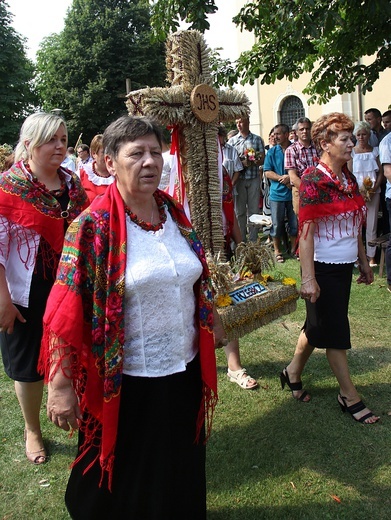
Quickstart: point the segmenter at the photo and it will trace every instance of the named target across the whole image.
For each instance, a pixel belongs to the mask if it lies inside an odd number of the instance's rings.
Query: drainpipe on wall
[[[363,121],[363,106],[362,91],[360,83],[357,87],[358,107],[358,119],[359,121]],[[359,57],[357,64],[359,65],[361,64],[361,60]]]

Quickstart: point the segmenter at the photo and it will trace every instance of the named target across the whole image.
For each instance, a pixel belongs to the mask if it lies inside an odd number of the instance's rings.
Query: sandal
[[[276,256],[275,254],[276,262],[279,263],[284,263],[285,261],[282,254],[277,254]]]
[[[346,398],[340,394],[338,394],[337,401],[340,406],[343,413],[348,412],[352,416],[354,420],[363,424],[374,424],[380,420],[380,417],[377,418],[376,421],[370,422],[365,422],[371,417],[376,417],[371,411],[359,418],[353,416],[366,408],[367,408],[361,399],[360,401],[350,406],[347,405]]]
[[[240,369],[235,371],[227,370],[227,376],[230,382],[234,382],[238,384],[241,388],[250,390],[251,389],[256,389],[259,385],[255,379],[248,375],[245,368]]]
[[[303,402],[309,402],[311,399],[311,397],[305,389],[302,393],[301,393],[299,397],[296,397],[293,392],[299,391],[303,389],[302,384],[302,382],[300,381],[296,383],[291,383],[289,377],[287,370],[287,368],[284,368],[282,372],[280,374],[280,380],[282,389],[284,389],[285,385],[286,384],[290,389],[292,393],[292,397],[297,400]],[[308,399],[305,398],[308,396]]]
[[[38,465],[43,464],[47,462],[47,458],[45,448],[35,451],[32,452],[27,450],[27,433],[25,429],[24,434],[24,439],[26,447],[25,449],[25,453],[28,460],[30,462],[33,464]]]

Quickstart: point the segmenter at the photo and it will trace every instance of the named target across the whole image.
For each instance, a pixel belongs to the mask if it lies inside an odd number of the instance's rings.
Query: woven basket
[[[218,308],[218,312],[221,318],[226,333],[226,337],[230,340],[239,338],[259,328],[284,315],[294,312],[299,295],[295,285],[286,285],[276,282],[269,282],[267,286],[268,292],[249,299],[239,304]]]

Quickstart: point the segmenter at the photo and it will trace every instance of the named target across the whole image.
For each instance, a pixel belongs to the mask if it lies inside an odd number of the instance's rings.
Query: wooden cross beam
[[[166,46],[166,60],[168,80],[172,87],[162,88],[148,88],[128,93],[126,104],[130,115],[145,115],[153,118],[165,126],[178,126],[180,138],[180,159],[185,180],[192,222],[203,243],[205,249],[213,255],[217,253],[224,254],[224,240],[222,224],[222,211],[220,179],[218,173],[218,155],[217,132],[219,122],[231,121],[241,117],[248,117],[250,103],[245,93],[234,90],[213,89],[209,58],[210,51],[200,31],[177,31],[169,37]]]

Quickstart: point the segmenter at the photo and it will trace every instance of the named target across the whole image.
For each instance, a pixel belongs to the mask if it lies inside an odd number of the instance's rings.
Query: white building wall
[[[245,92],[251,102],[250,128],[255,133],[262,136],[266,142],[270,129],[279,122],[279,113],[284,99],[290,95],[295,95],[301,99],[306,116],[313,121],[323,114],[335,111],[343,112],[350,116],[355,122],[363,118],[363,114],[368,108],[375,107],[382,112],[390,108],[391,100],[389,92],[389,86],[391,82],[391,69],[382,72],[372,91],[361,97],[362,114],[360,114],[360,104],[358,91],[349,94],[337,95],[324,105],[308,105],[309,96],[302,93],[310,78],[310,74],[303,74],[299,80],[288,81],[284,79],[271,85],[261,85],[259,80],[252,85],[237,85],[236,88]],[[231,20],[247,2],[246,0],[216,0],[218,13],[209,17],[210,30],[205,33],[206,42],[212,49],[221,48],[220,54],[222,58],[237,59],[240,53],[251,48],[255,40],[252,33],[241,33]],[[365,57],[361,60],[365,64],[369,64],[373,58]]]

